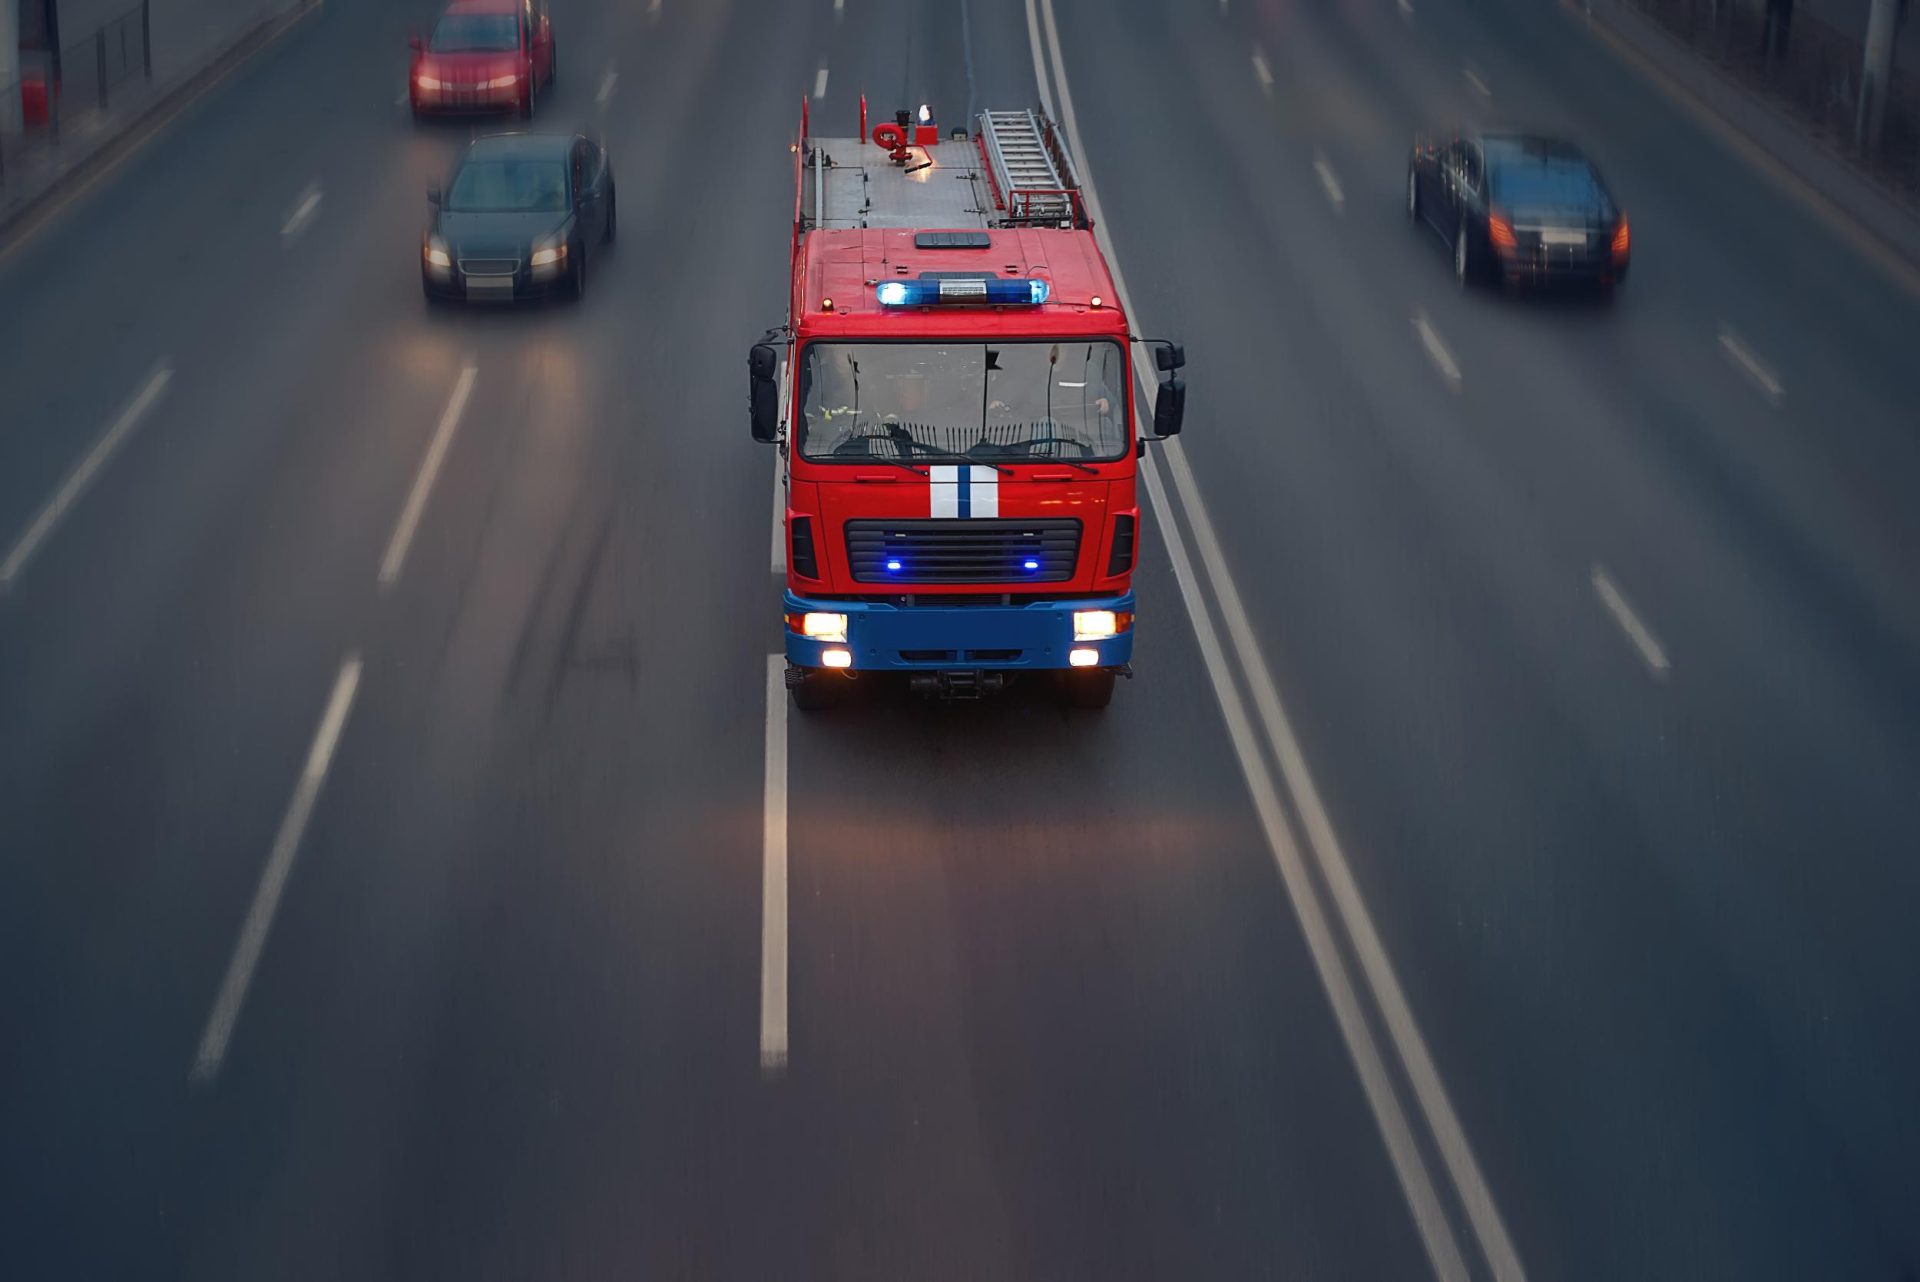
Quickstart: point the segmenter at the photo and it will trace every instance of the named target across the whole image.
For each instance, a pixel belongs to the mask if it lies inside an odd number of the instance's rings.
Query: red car
[[[409,40],[413,52],[408,94],[414,114],[515,111],[524,118],[532,117],[535,95],[552,84],[557,66],[550,21],[542,0],[453,0],[425,41],[416,32]]]

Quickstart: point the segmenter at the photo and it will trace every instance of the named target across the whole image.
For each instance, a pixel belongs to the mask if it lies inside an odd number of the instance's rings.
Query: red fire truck
[[[1180,346],[1132,336],[1092,230],[1073,163],[1056,126],[1038,111],[988,111],[944,140],[924,107],[868,130],[864,98],[858,138],[810,137],[805,104],[797,147],[789,322],[754,346],[749,357],[753,437],[781,448],[785,491],[787,688],[803,711],[827,707],[860,674],[903,673],[914,689],[948,698],[975,698],[1024,674],[1045,674],[1077,706],[1105,707],[1119,675],[1130,676],[1135,604],[1130,582],[1140,537],[1135,464],[1146,442],[1180,430],[1185,397]],[[1158,385],[1151,438],[1136,437],[1131,357],[1137,343],[1154,353]]]

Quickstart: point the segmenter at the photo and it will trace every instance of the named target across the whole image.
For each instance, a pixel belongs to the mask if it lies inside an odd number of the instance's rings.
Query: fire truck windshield
[[[962,455],[999,463],[1058,460],[1077,463],[1121,459],[1128,448],[1125,356],[1119,344],[1108,339],[979,343],[817,342],[806,347],[800,370],[801,451],[807,459],[832,462]]]

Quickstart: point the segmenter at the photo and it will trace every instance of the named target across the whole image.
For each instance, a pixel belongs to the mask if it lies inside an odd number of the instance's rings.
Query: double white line
[[[1433,1150],[1438,1153],[1488,1269],[1499,1282],[1522,1282],[1524,1270],[1353,878],[1227,566],[1181,444],[1177,439],[1159,446],[1180,501],[1174,506],[1152,455],[1142,461],[1142,475],[1164,535],[1178,584],[1267,840],[1435,1275],[1447,1282],[1466,1282],[1471,1273],[1362,1001],[1362,987],[1392,1046]],[[1087,203],[1122,306],[1139,326],[1099,207],[1066,76],[1052,0],[1026,0],[1027,29],[1042,106],[1064,126],[1084,184]],[[1301,831],[1358,966],[1358,984],[1340,946],[1320,891],[1310,874],[1296,829]],[[1197,567],[1181,531],[1182,516],[1200,557]],[[1148,400],[1152,395],[1142,360],[1135,367]],[[1225,628],[1226,648],[1214,623],[1215,608]],[[1049,87],[1048,63],[1058,98],[1057,114]]]

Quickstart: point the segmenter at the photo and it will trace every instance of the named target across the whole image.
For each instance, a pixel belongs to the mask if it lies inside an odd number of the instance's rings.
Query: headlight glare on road
[[[1084,610],[1074,612],[1074,640],[1079,641],[1101,640],[1113,637],[1130,627],[1132,620],[1131,612],[1106,610]]]

